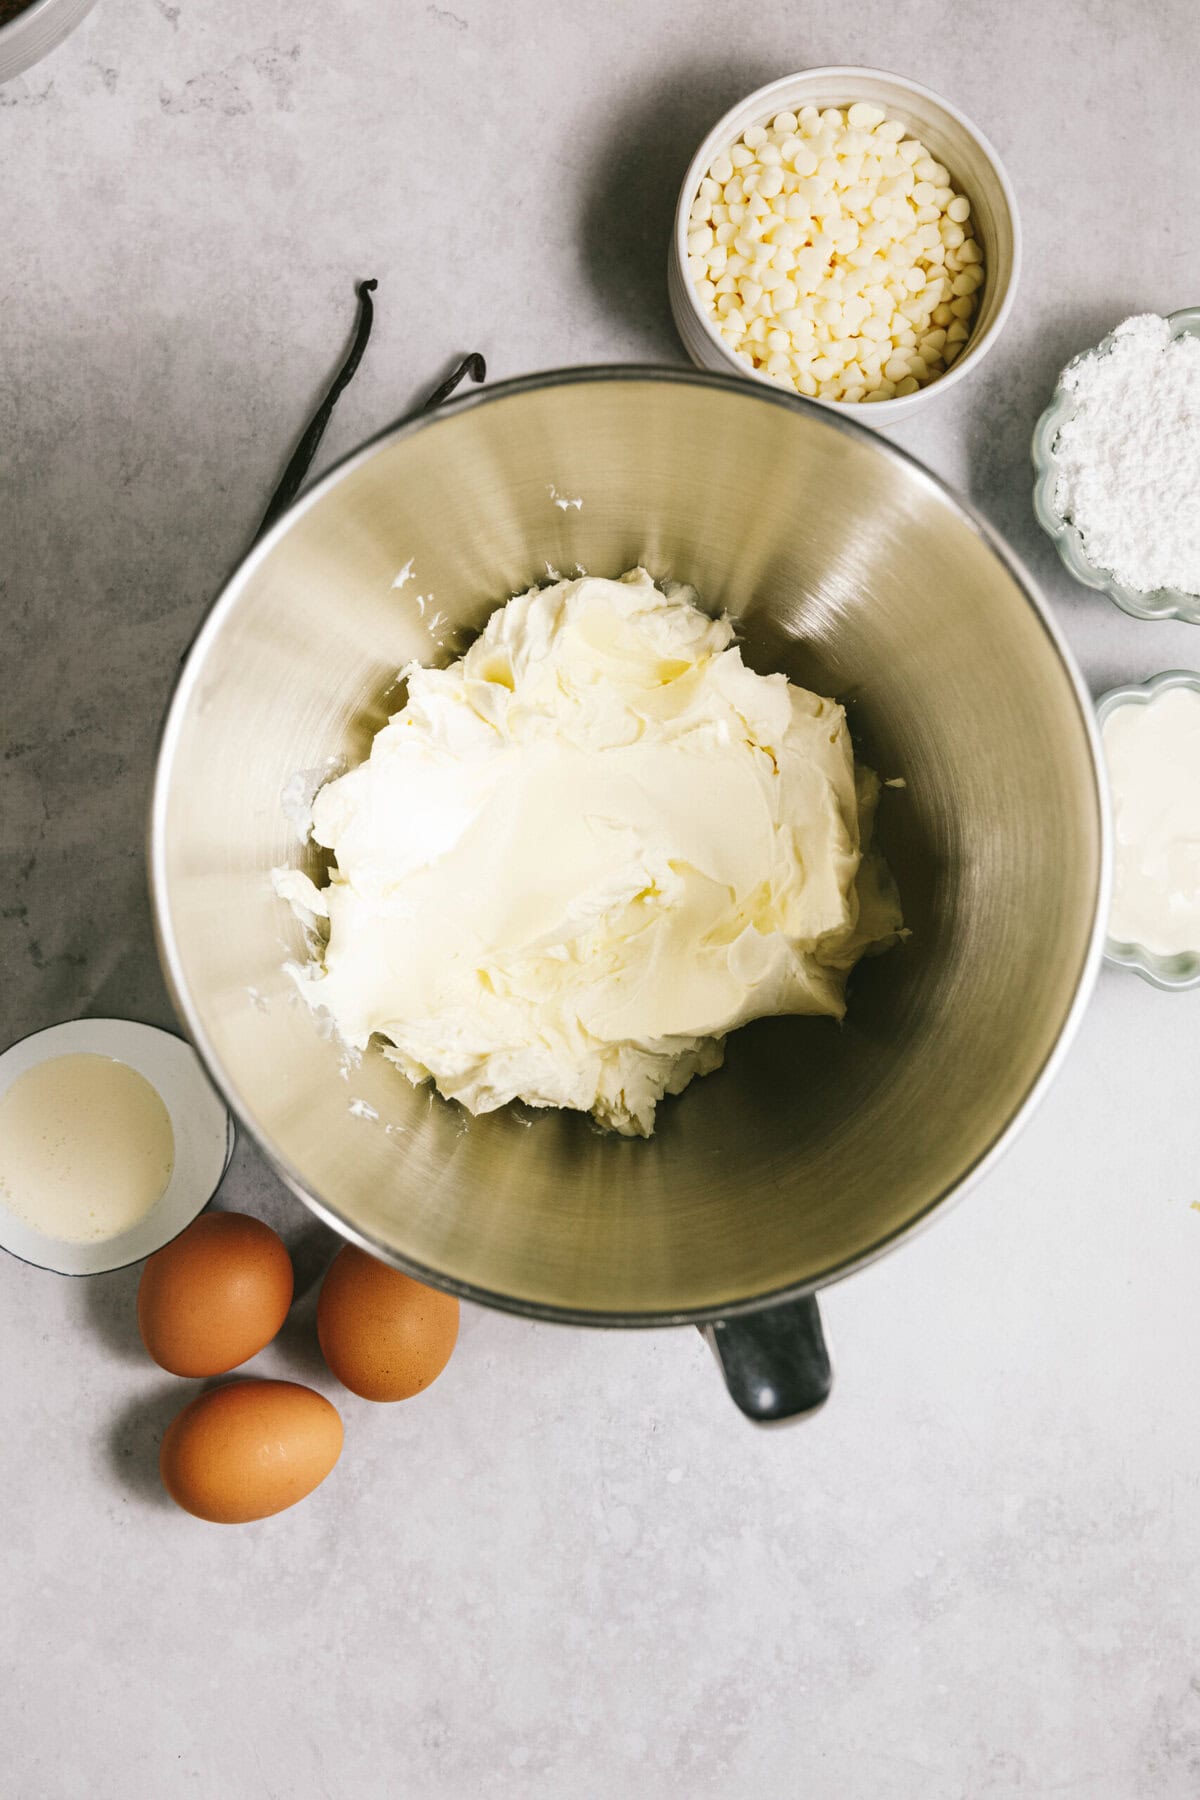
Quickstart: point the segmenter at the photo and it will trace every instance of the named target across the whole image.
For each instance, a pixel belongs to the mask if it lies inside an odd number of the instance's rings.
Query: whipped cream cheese
[[[833,701],[745,667],[729,620],[705,616],[687,587],[658,588],[640,568],[618,581],[588,577],[521,594],[497,611],[466,656],[444,669],[407,668],[408,702],[375,737],[368,760],[315,795],[311,836],[337,859],[324,889],[296,871],[277,871],[277,888],[300,912],[328,922],[321,960],[296,973],[304,998],[329,1011],[343,1040],[359,1049],[376,1033],[402,1072],[481,1113],[513,1101],[581,1109],[624,1134],[650,1134],[658,1100],[721,1064],[725,1034],[761,1014],[843,1014],[845,975],[869,945],[889,943],[901,929],[901,913],[885,869],[866,853],[880,783],[855,762],[844,710]]]
[[[1138,944],[1162,956],[1200,949],[1200,693],[1183,686],[1166,688],[1148,701],[1118,705],[1106,718],[1101,732],[1111,788],[1116,842],[1113,898],[1107,933],[1116,942]]]

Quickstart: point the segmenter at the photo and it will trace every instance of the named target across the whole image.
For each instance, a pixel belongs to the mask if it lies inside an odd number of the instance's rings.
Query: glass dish
[[[1111,965],[1131,969],[1157,988],[1172,991],[1200,986],[1200,949],[1184,951],[1169,955],[1156,952],[1137,942],[1120,942],[1107,935],[1104,946],[1104,958]],[[1200,693],[1200,672],[1172,670],[1157,675],[1141,683],[1126,684],[1108,691],[1096,703],[1097,722],[1102,735],[1105,722],[1112,713],[1122,706],[1148,704],[1169,688],[1186,687]]]
[[[1120,584],[1110,572],[1094,565],[1085,551],[1080,532],[1057,512],[1055,497],[1058,476],[1055,448],[1061,427],[1073,413],[1074,399],[1060,378],[1051,402],[1040,418],[1033,434],[1032,451],[1035,476],[1033,499],[1035,517],[1056,545],[1060,558],[1072,576],[1086,586],[1106,592],[1117,606],[1133,617],[1145,620],[1177,619],[1200,625],[1200,596],[1167,588],[1145,593]],[[1200,307],[1192,307],[1166,315],[1174,337],[1200,336]],[[1094,348],[1104,354],[1111,346],[1111,333]],[[1091,350],[1082,353],[1066,366],[1072,368]]]

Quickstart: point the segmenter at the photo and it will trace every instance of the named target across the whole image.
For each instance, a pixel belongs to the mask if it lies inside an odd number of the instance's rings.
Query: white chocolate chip
[[[884,110],[876,106],[863,102],[859,102],[850,106],[847,115],[848,124],[854,129],[866,131],[870,131],[884,123],[886,116]]]
[[[948,173],[904,127],[867,101],[840,108],[782,111],[767,124],[755,125],[714,157],[692,201],[687,232],[687,264],[697,298],[738,360],[806,395],[847,403],[908,395],[939,375],[965,344],[984,273],[979,245],[969,236],[970,203],[953,189]]]

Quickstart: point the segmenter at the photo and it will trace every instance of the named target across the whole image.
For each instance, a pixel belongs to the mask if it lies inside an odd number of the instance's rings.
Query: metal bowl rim
[[[150,809],[147,853],[151,903],[159,958],[178,1016],[217,1089],[245,1133],[292,1192],[341,1237],[420,1280],[463,1298],[528,1318],[567,1324],[633,1328],[705,1323],[762,1310],[808,1295],[865,1267],[925,1227],[952,1200],[959,1201],[991,1170],[1035,1109],[1058,1072],[1076,1035],[1100,966],[1111,884],[1112,844],[1104,767],[1093,704],[1065,639],[1021,561],[981,514],[908,452],[877,435],[868,425],[803,397],[715,372],[655,365],[619,364],[575,367],[520,376],[459,395],[431,414],[415,410],[381,429],[305,489],[290,508],[240,562],[213,601],[181,664],[159,734]],[[917,1215],[857,1255],[830,1266],[810,1280],[713,1305],[677,1310],[586,1309],[550,1304],[464,1282],[394,1252],[305,1188],[302,1178],[260,1135],[223,1067],[192,1003],[172,928],[165,868],[165,828],[174,750],[206,652],[247,583],[294,523],[377,452],[421,430],[434,430],[468,410],[553,387],[611,382],[651,382],[713,389],[743,400],[810,415],[822,428],[851,435],[900,466],[958,514],[1007,569],[1033,611],[1068,678],[1091,755],[1099,866],[1091,925],[1072,1000],[1051,1050],[1026,1094],[978,1159],[953,1184],[935,1194]]]

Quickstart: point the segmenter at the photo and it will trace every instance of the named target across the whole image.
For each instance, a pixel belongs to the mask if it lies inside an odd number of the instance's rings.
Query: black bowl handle
[[[722,1370],[729,1393],[744,1415],[756,1424],[769,1425],[813,1413],[823,1405],[832,1387],[832,1374],[816,1300],[807,1296],[763,1310],[719,1321],[701,1328]]]

